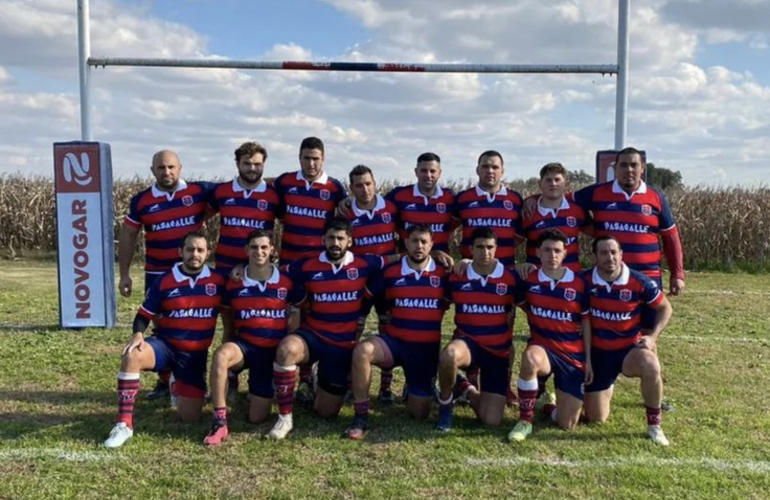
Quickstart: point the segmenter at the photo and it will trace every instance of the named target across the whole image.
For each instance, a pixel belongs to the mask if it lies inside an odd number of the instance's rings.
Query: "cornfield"
[[[685,252],[685,266],[688,270],[727,269],[767,270],[770,266],[770,188],[741,188],[689,187],[668,192],[667,196],[680,231]],[[0,175],[0,257],[15,258],[27,253],[52,254],[56,249],[55,201],[53,181],[45,176]],[[132,195],[152,183],[149,178],[118,179],[114,185],[115,219],[114,223],[116,239]],[[512,181],[510,186],[526,196],[535,192],[538,187],[531,181]],[[457,191],[473,185],[474,181],[469,179],[464,181],[449,181],[444,184]],[[207,230],[212,241],[216,240],[218,221],[216,217],[208,223]],[[386,192],[399,183],[387,179],[379,184],[380,192]],[[137,256],[143,255],[140,238]]]

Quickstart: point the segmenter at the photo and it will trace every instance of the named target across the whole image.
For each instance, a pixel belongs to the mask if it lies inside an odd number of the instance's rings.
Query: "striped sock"
[[[220,407],[214,408],[213,419],[214,417],[214,422],[220,425],[227,425],[227,407]]]
[[[119,372],[117,385],[118,405],[118,413],[117,422],[124,422],[129,428],[133,428],[133,416],[136,394],[138,393],[140,385],[140,373],[131,373]]]
[[[279,412],[280,415],[291,415],[293,411],[293,404],[296,380],[297,374],[296,365],[284,366],[274,363],[273,366],[273,377],[276,396],[278,402]]]
[[[387,369],[381,369],[380,386],[380,391],[390,390],[393,377],[393,373],[392,368]]]
[[[521,379],[519,379],[517,383],[519,403],[520,413],[520,420],[531,423],[533,421],[534,409],[537,397],[537,380],[535,379],[526,381]]]
[[[655,408],[645,406],[646,410],[647,424],[649,426],[655,426],[659,427],[661,424],[661,407]]]
[[[354,412],[356,416],[362,416],[367,417],[369,412],[369,404],[371,400],[367,399],[362,401],[355,401],[353,404],[354,408]]]

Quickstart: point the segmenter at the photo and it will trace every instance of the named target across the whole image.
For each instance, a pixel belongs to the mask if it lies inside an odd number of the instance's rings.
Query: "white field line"
[[[603,459],[595,459],[573,460],[545,458],[541,459],[521,457],[514,457],[505,459],[493,459],[471,458],[466,460],[467,465],[474,467],[481,467],[504,468],[526,465],[538,465],[556,468],[591,468],[608,469],[632,466],[658,468],[665,467],[676,468],[705,469],[723,471],[746,471],[766,474],[770,472],[770,462],[766,461],[740,460],[732,460],[709,458],[692,459],[680,458],[636,457],[618,457]]]
[[[0,461],[13,461],[26,460],[45,459],[49,458],[66,461],[79,462],[88,462],[109,461],[123,458],[119,455],[114,453],[104,452],[82,451],[76,451],[57,448],[28,448],[30,449],[8,450],[0,451]]]
[[[740,291],[713,289],[711,290],[686,290],[683,292],[683,296],[692,295],[713,295],[736,296],[770,296],[770,291]]]

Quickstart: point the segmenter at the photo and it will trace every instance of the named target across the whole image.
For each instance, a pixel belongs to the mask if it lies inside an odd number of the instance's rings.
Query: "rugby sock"
[[[517,383],[519,403],[520,413],[520,420],[531,423],[533,420],[535,403],[537,398],[537,379],[527,380],[526,381],[519,378]]]
[[[386,391],[391,389],[391,385],[393,377],[393,373],[392,368],[387,369],[381,369],[380,386],[380,391]]]
[[[158,377],[160,381],[161,382],[167,385],[169,384],[172,371],[169,369],[164,369],[158,372]]]
[[[369,411],[369,404],[371,400],[367,399],[362,401],[356,401],[353,403],[355,416],[359,416],[368,417]]]
[[[661,407],[655,408],[645,406],[646,410],[647,424],[649,426],[655,426],[659,427],[661,424]]]
[[[214,408],[213,417],[215,423],[220,425],[227,426],[227,407],[221,407],[219,408]]]
[[[305,365],[300,365],[299,370],[299,375],[300,383],[309,383],[312,388],[313,383],[312,364],[303,364]]]
[[[557,406],[553,404],[547,404],[543,406],[543,411],[545,415],[553,421],[555,422],[556,421],[557,411]]]
[[[133,428],[133,415],[136,395],[140,386],[140,373],[135,373],[119,372],[117,377],[118,411],[118,415],[117,422],[124,422],[129,428]]]
[[[273,372],[275,391],[280,415],[290,415],[293,411],[293,405],[296,377],[296,365],[284,366],[274,363],[273,366]]]

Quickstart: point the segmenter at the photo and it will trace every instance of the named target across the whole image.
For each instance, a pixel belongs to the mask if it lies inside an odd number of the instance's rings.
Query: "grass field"
[[[58,330],[55,265],[0,260],[0,499],[99,498],[137,499],[216,498],[458,498],[641,499],[660,498],[767,499],[770,492],[770,275],[689,274],[686,294],[673,300],[675,315],[659,346],[666,378],[666,398],[675,404],[675,411],[664,415],[664,427],[672,445],[663,450],[645,438],[645,419],[636,381],[620,381],[610,421],[604,426],[583,426],[571,433],[562,432],[540,420],[531,439],[513,446],[504,440],[514,418],[508,409],[504,427],[484,428],[475,423],[468,408],[456,409],[455,428],[451,434],[438,435],[429,423],[411,422],[400,405],[385,409],[373,404],[372,429],[364,442],[351,442],[339,438],[353,412],[348,406],[337,421],[320,421],[302,409],[295,414],[295,431],[286,442],[276,443],[260,439],[270,425],[252,426],[245,422],[246,403],[244,394],[231,412],[232,439],[216,450],[200,445],[209,425],[210,407],[199,424],[179,424],[166,402],[148,402],[140,398],[136,408],[135,437],[119,450],[109,451],[101,446],[112,426],[116,410],[115,381],[120,352],[139,299],[119,300],[119,329],[72,332]],[[517,350],[523,346],[524,323],[517,319]],[[153,375],[142,376],[145,390],[155,381]],[[396,390],[402,385],[397,371]]]

